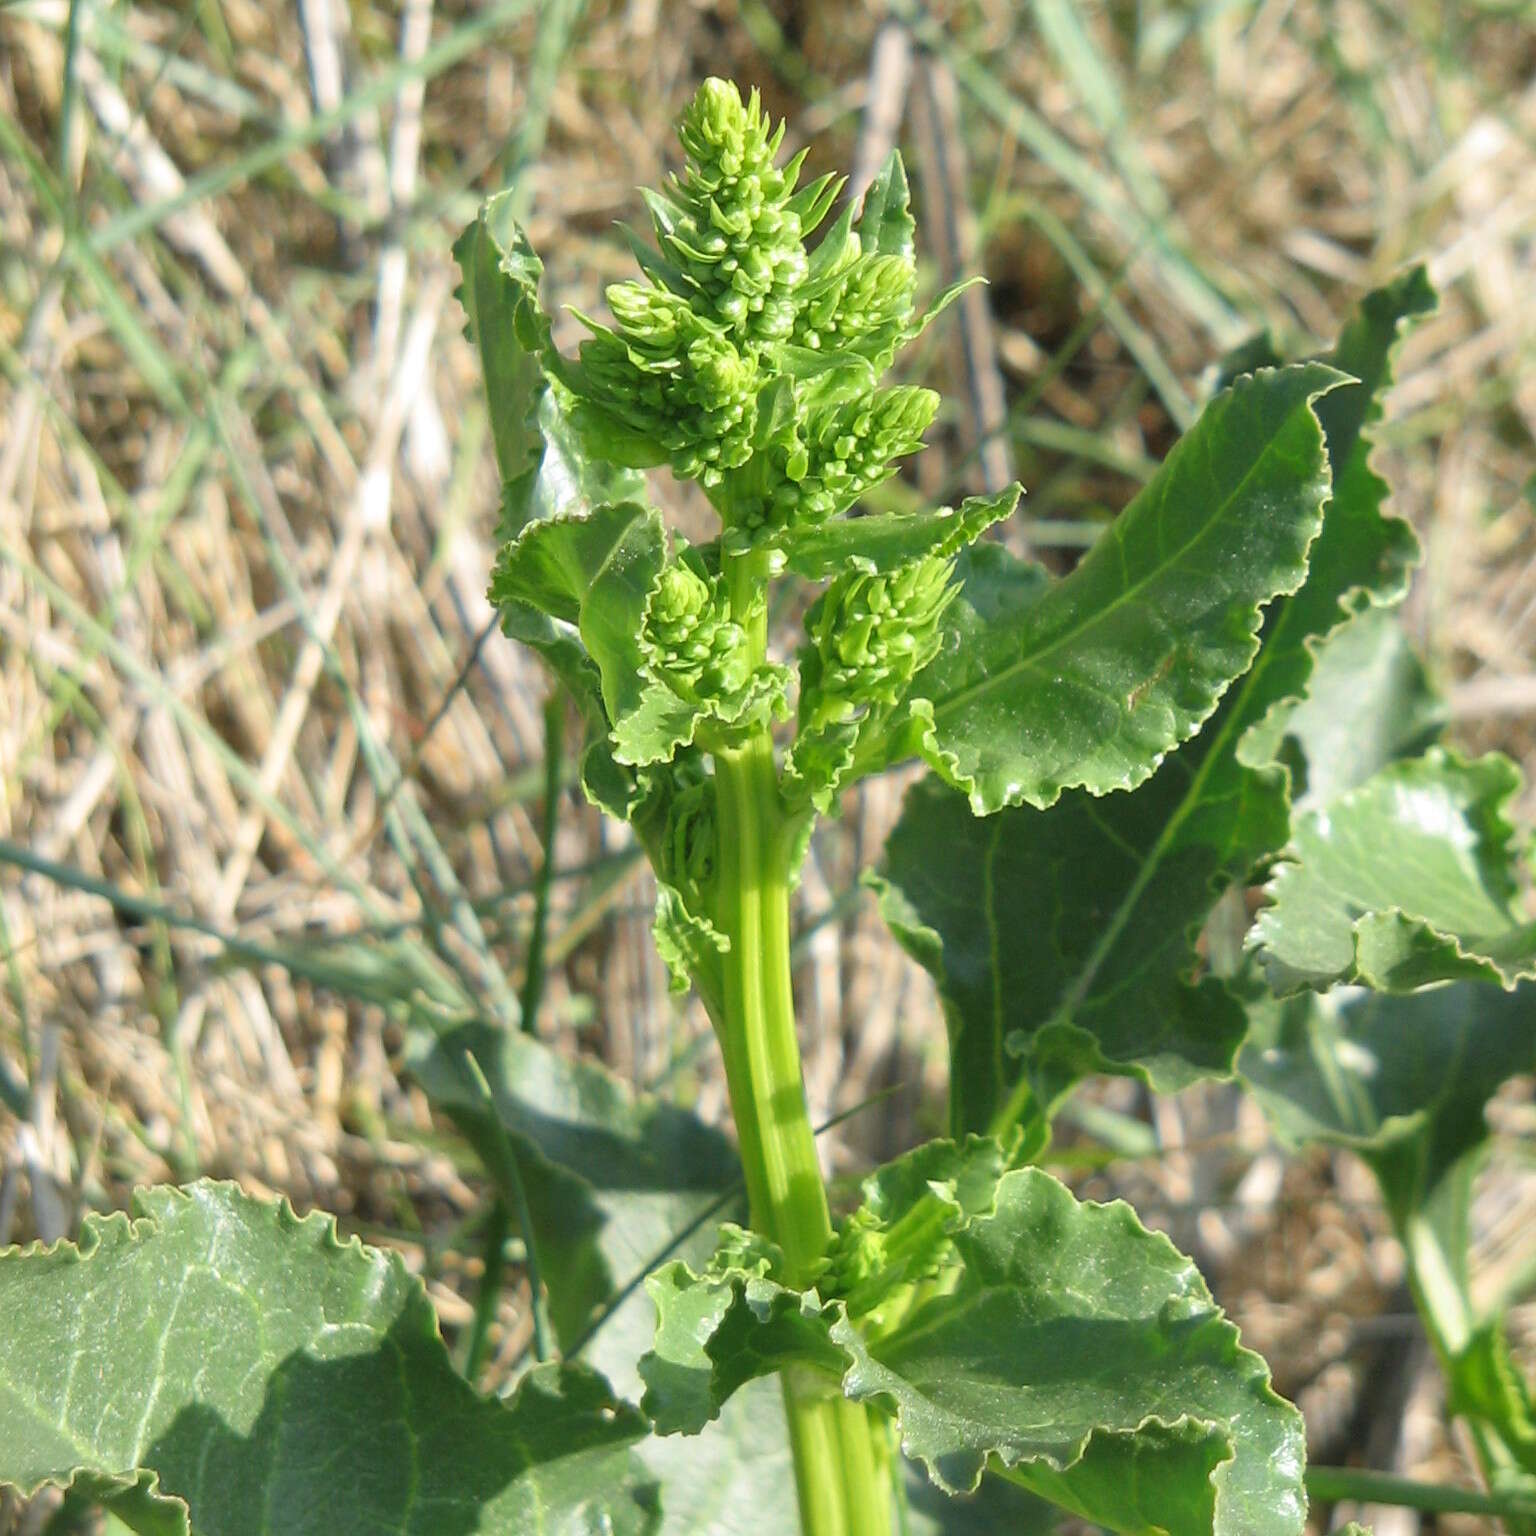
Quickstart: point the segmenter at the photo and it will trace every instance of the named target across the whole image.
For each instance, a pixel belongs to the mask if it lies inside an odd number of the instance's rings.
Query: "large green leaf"
[[[613,1398],[602,1378],[577,1366],[532,1371],[508,1403],[482,1399],[452,1370],[424,1289],[397,1257],[338,1240],[328,1217],[297,1218],[283,1205],[252,1201],[232,1186],[204,1182],[183,1191],[157,1188],[138,1195],[138,1219],[88,1217],[80,1244],[0,1254],[0,1481],[29,1490],[45,1482],[70,1484],[142,1533],[241,1536],[253,1532],[487,1533],[639,1536],[656,1528],[656,1491],[628,1449],[647,1429],[638,1413]]]
[[[974,627],[963,645],[950,643],[914,685],[914,712],[925,722],[918,743],[923,755],[985,815],[1010,804],[1052,805],[1064,789],[1079,787],[1101,794],[1141,784],[1168,752],[1192,735],[1255,656],[1262,605],[1301,585],[1329,486],[1323,436],[1311,404],[1345,381],[1338,371],[1316,364],[1246,376],[1211,403],[1152,480],[1071,574],[1001,621]],[[953,627],[957,635],[970,625],[963,587]]]
[[[1317,643],[1332,632],[1341,646],[1373,613],[1338,627],[1363,602],[1388,602],[1401,593],[1414,542],[1406,526],[1382,514],[1378,480],[1358,474],[1335,486],[1301,591],[1270,607],[1258,655],[1198,734],[1134,791],[1100,799],[1070,791],[1043,814],[1022,807],[979,822],[966,819],[963,799],[930,784],[913,791],[877,882],[882,913],[903,945],[934,974],[943,1000],[951,1042],[951,1128],[986,1130],[1022,1074],[1046,1106],[1079,1076],[1092,1070],[1136,1073],[1163,1089],[1229,1070],[1244,1029],[1242,1012],[1217,981],[1201,979],[1196,940],[1223,888],[1244,881],[1283,845],[1291,829],[1286,774],[1271,760],[1287,730],[1321,753],[1323,744],[1307,718],[1282,712],[1307,686]],[[1366,446],[1359,427],[1377,408],[1357,384],[1345,384],[1317,401],[1331,461],[1363,464]],[[1417,286],[1368,297],[1364,313],[1393,312],[1392,323],[1350,324],[1345,336],[1372,335],[1380,352],[1368,357],[1357,340],[1348,361],[1381,386],[1398,330],[1417,310]],[[1345,719],[1364,733],[1377,708],[1364,691],[1374,676],[1354,672],[1351,656],[1329,678],[1345,671],[1357,690]],[[1029,616],[1028,595],[999,627],[1020,628]]]
[[[725,1137],[682,1109],[634,1093],[594,1062],[565,1057],[526,1035],[469,1024],[442,1036],[419,1035],[409,1046],[407,1066],[435,1104],[459,1125],[493,1175],[506,1182],[502,1137],[510,1139],[531,1208],[538,1253],[548,1288],[551,1322],[567,1349],[586,1332],[595,1311],[666,1253],[673,1240],[714,1209],[732,1215],[739,1172],[735,1152]],[[464,1061],[472,1053],[493,1093],[495,1119]],[[649,1312],[639,1287],[628,1306]]]
[[[648,1405],[670,1429],[696,1429],[744,1377],[792,1364],[840,1381],[844,1394],[894,1411],[905,1452],[923,1463],[940,1488],[966,1494],[990,1465],[1040,1497],[1113,1531],[1155,1536],[1297,1536],[1304,1524],[1303,1443],[1300,1415],[1274,1395],[1262,1360],[1243,1349],[1189,1261],[1164,1238],[1143,1229],[1127,1206],[1082,1204],[1048,1174],[1030,1168],[1002,1175],[989,1201],[950,1201],[950,1260],[925,1300],[894,1324],[869,1332],[849,1319],[843,1304],[778,1286],[764,1270],[759,1255],[726,1252],[700,1276],[675,1268],[652,1290],[661,1313],[657,1353],[645,1365]]]
[[[1222,1317],[1194,1266],[1164,1237],[1144,1230],[1128,1206],[1080,1203],[1051,1176],[1030,1168],[1005,1175],[997,1187],[995,1210],[955,1232],[961,1272],[953,1290],[922,1305],[895,1331],[870,1343],[845,1324],[835,1334],[854,1357],[844,1391],[895,1404],[905,1451],[923,1461],[939,1484],[959,1490],[974,1487],[990,1457],[1034,1491],[1111,1530],[1191,1536],[1268,1536],[1302,1531],[1304,1442],[1300,1416],[1273,1393],[1263,1360],[1240,1347],[1236,1328]]]
[[[1273,987],[1282,992],[1357,980],[1380,990],[1403,990],[1454,978],[1479,978],[1509,986],[1536,973],[1536,925],[1521,897],[1523,844],[1504,812],[1522,784],[1513,762],[1494,754],[1470,762],[1435,748],[1423,757],[1388,766],[1359,787],[1299,818],[1284,863],[1267,889],[1272,903],[1260,916],[1252,934]]]

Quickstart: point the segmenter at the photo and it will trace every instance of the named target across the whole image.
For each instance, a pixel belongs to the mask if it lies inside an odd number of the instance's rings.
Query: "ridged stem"
[[[799,1288],[809,1283],[832,1238],[831,1222],[805,1097],[791,990],[789,914],[789,831],[784,818],[771,737],[765,728],[741,746],[715,753],[718,854],[718,924],[730,943],[724,959],[721,1040],[754,1227],[782,1250],[785,1282]],[[870,1411],[843,1398],[835,1383],[810,1371],[790,1370],[781,1377],[805,1536],[891,1536],[890,1481],[874,1442],[884,1427],[871,1422]],[[761,596],[767,573],[760,556],[726,557],[734,618],[745,626],[754,662],[766,657],[766,620]]]

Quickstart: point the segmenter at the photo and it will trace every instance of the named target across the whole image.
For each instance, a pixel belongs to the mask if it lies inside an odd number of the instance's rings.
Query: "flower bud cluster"
[[[944,556],[924,555],[881,574],[852,569],[835,578],[806,616],[809,649],[802,655],[800,715],[802,728],[813,730],[848,718],[859,710],[898,705],[916,674],[935,656],[943,640],[939,623],[955,591],[950,582],[954,560]]]
[[[753,532],[822,523],[846,511],[862,496],[896,472],[895,460],[921,450],[923,434],[937,411],[940,397],[931,390],[914,386],[894,386],[877,390],[867,397],[811,411],[801,429],[770,449],[766,483],[759,495],[737,498],[732,505],[732,523]]]
[[[646,610],[640,644],[650,666],[680,697],[704,707],[742,693],[749,680],[750,671],[743,629],[728,617],[722,594],[687,562],[675,560],[662,571]]]
[[[699,481],[729,529],[748,538],[836,517],[893,472],[892,461],[915,450],[938,405],[930,391],[872,387],[911,330],[915,276],[910,249],[875,248],[889,236],[890,211],[861,236],[846,215],[812,256],[804,243],[826,214],[842,182],[827,175],[798,188],[802,156],[777,165],[785,128],[771,124],[756,91],[745,101],[732,83],[714,78],[701,85],[678,126],[686,163],[661,192],[647,194],[657,248],[634,242],[645,279],[608,288],[611,325],[582,318],[591,332],[573,365],[547,347],[553,371],[575,399],[578,424],[592,453],[634,468],[667,463],[678,477]]]
[[[611,285],[606,294],[617,324],[614,329],[587,322],[594,334],[582,344],[577,394],[628,433],[655,445],[680,477],[698,479],[706,488],[718,484],[725,471],[745,464],[750,457],[758,372],[752,359],[741,354],[724,334],[699,319],[687,301],[661,289],[626,283]]]
[[[796,318],[793,342],[812,349],[853,351],[869,359],[879,371],[888,366],[906,333],[912,317],[916,279],[915,265],[909,256],[894,254],[859,254],[859,236],[851,233],[845,253],[816,293],[806,296]]]
[[[712,78],[704,83],[683,115],[677,131],[688,160],[682,175],[671,180],[676,219],[657,209],[657,233],[664,253],[673,260],[702,301],[701,311],[744,339],[758,344],[788,337],[795,324],[795,292],[807,272],[801,204],[792,199],[803,155],[781,169],[774,164],[785,130],[782,122],[773,130],[755,89],[745,106],[734,83]]]

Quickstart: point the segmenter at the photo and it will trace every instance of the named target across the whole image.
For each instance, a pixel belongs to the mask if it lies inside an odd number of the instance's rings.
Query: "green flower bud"
[[[783,668],[768,662],[754,668],[743,627],[731,618],[722,586],[704,574],[697,555],[690,552],[664,568],[650,597],[642,623],[640,649],[649,671],[679,698],[701,711],[705,734],[732,736],[765,723],[783,712],[788,677]]]
[[[772,130],[755,89],[745,106],[735,84],[714,77],[705,81],[684,113],[677,132],[688,159],[682,175],[672,178],[670,199],[652,201],[658,242],[695,292],[698,313],[753,345],[788,337],[795,322],[794,291],[805,278],[804,217],[820,200],[793,197],[803,155],[781,168],[774,163],[783,139],[784,124]]]
[[[742,628],[727,617],[722,597],[708,581],[687,564],[679,560],[664,568],[646,610],[641,640],[642,649],[655,670],[681,698],[702,705],[737,694],[747,683],[746,644]]]
[[[916,674],[936,655],[942,642],[941,619],[953,596],[953,558],[929,555],[910,560],[886,573],[851,570],[835,578],[806,616],[809,645],[802,653],[800,715],[801,729],[817,729],[847,719],[860,710],[893,707],[901,701]]]
[[[579,364],[568,381],[575,395],[633,435],[651,443],[679,477],[697,479],[708,488],[719,483],[724,473],[751,458],[758,370],[752,359],[740,353],[726,336],[697,317],[687,301],[658,288],[624,282],[610,286],[606,293],[617,324],[612,329],[584,320],[594,334],[582,345]]]
[[[877,390],[870,396],[813,411],[802,428],[769,447],[764,484],[725,498],[730,523],[750,534],[824,522],[848,510],[860,498],[896,472],[895,460],[918,451],[939,404],[938,394],[916,386],[895,386]]]
[[[813,349],[853,351],[869,359],[879,372],[889,365],[911,321],[916,281],[915,266],[909,257],[893,254],[860,255],[856,233],[826,282],[818,285],[818,292],[806,298],[796,318],[792,341]]]

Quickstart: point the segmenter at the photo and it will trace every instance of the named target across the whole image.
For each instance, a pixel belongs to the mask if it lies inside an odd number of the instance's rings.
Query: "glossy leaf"
[[[45,1482],[69,1484],[140,1532],[213,1536],[274,1528],[299,1535],[334,1531],[560,1533],[564,1536],[640,1536],[657,1528],[656,1491],[628,1449],[646,1430],[638,1413],[613,1399],[601,1377],[578,1367],[545,1367],[528,1374],[508,1403],[478,1397],[451,1367],[425,1289],[397,1257],[339,1240],[329,1217],[296,1218],[286,1206],[252,1201],[233,1186],[204,1182],[183,1191],[156,1188],[138,1195],[139,1217],[88,1217],[80,1244],[0,1254],[0,1481],[30,1490]]]
[[[1252,935],[1272,985],[1280,992],[1358,980],[1380,990],[1407,990],[1443,979],[1478,978],[1509,986],[1536,973],[1536,926],[1521,900],[1521,858],[1525,851],[1505,813],[1522,780],[1510,761],[1495,754],[1469,762],[1435,749],[1422,758],[1389,766],[1358,788],[1300,818],[1280,870],[1267,888],[1271,903],[1260,916]]]
[[[754,1263],[718,1263],[700,1277],[675,1268],[655,1289],[665,1344],[645,1366],[649,1403],[674,1429],[696,1426],[746,1373],[790,1364],[840,1380],[844,1394],[894,1411],[903,1446],[946,1491],[968,1493],[990,1464],[1039,1496],[1111,1530],[1147,1536],[1296,1536],[1304,1526],[1300,1416],[1273,1394],[1263,1362],[1242,1348],[1193,1267],[1165,1238],[1142,1229],[1126,1205],[1081,1205],[1054,1178],[1033,1169],[1004,1174],[976,1214],[957,1218],[951,1233],[953,1260],[935,1293],[895,1325],[868,1335],[837,1304],[778,1285]]]
[[[1212,402],[1155,476],[1075,570],[1004,621],[975,625],[962,587],[954,638],[914,687],[922,753],[951,783],[965,791],[978,815],[1023,802],[1044,808],[1073,786],[1100,794],[1133,787],[1150,776],[1163,756],[1194,733],[1254,658],[1262,605],[1300,586],[1328,489],[1323,437],[1311,403],[1342,383],[1342,375],[1320,364],[1250,375]]]
[[[1322,754],[1324,741],[1306,713],[1284,711],[1308,684],[1316,644],[1336,630],[1340,654],[1330,663],[1317,708],[1337,709],[1336,693],[1352,684],[1360,690],[1343,718],[1357,747],[1367,735],[1388,751],[1386,729],[1370,726],[1384,706],[1365,690],[1374,677],[1357,670],[1356,626],[1373,626],[1372,613],[1344,625],[1347,614],[1364,601],[1389,602],[1401,589],[1412,533],[1382,515],[1379,496],[1359,476],[1334,489],[1302,591],[1271,606],[1258,655],[1193,741],[1171,755],[1138,790],[1101,799],[1070,791],[1042,815],[1023,808],[967,823],[962,799],[930,785],[913,791],[877,882],[882,913],[903,945],[934,974],[945,1008],[951,1043],[951,1128],[985,1131],[1022,1075],[1045,1107],[1087,1071],[1132,1072],[1167,1090],[1230,1069],[1245,1026],[1240,1008],[1217,981],[1200,978],[1196,940],[1221,892],[1280,850],[1291,830],[1286,775],[1272,761],[1288,731]],[[1351,463],[1366,452],[1359,421],[1375,412],[1332,411],[1329,403],[1358,390],[1343,384],[1317,401],[1331,459]],[[1373,359],[1352,348],[1351,361],[1382,384],[1396,335],[1414,312],[1412,289],[1396,294],[1394,320],[1368,328],[1382,349]],[[1014,627],[1028,618],[1025,595]]]
[[[408,1050],[407,1067],[434,1103],[457,1123],[494,1176],[505,1178],[501,1135],[511,1140],[530,1205],[554,1330],[567,1349],[583,1335],[598,1308],[666,1252],[670,1242],[713,1208],[730,1215],[739,1166],[727,1139],[683,1110],[633,1093],[613,1075],[591,1061],[568,1059],[530,1037],[472,1024],[438,1037],[418,1036]],[[472,1052],[493,1092],[499,1131],[463,1061]],[[644,1312],[647,1305],[638,1290],[631,1305]]]

